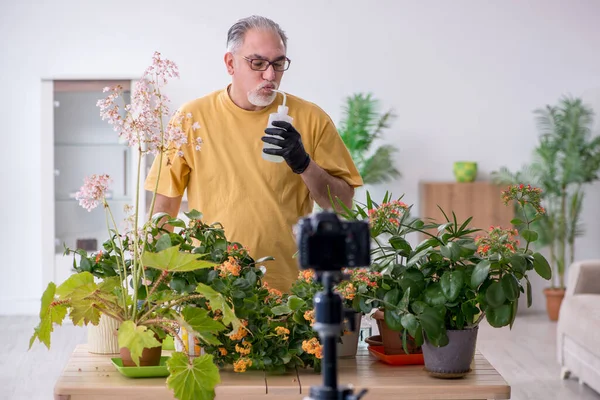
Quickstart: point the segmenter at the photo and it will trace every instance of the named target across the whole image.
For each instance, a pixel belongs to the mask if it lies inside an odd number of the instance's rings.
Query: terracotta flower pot
[[[559,313],[562,301],[565,295],[565,289],[555,288],[547,288],[543,290],[546,297],[547,312],[548,316],[551,321],[557,321],[559,317]]]
[[[161,344],[159,346],[151,348],[144,348],[141,356],[139,360],[139,366],[159,366],[162,353],[162,341],[155,333],[155,337]],[[127,347],[122,347],[119,352],[122,360],[123,366],[129,367],[133,367],[138,366],[134,362],[131,357],[130,351]]]
[[[384,312],[378,309],[372,316],[376,319],[383,344],[384,349],[384,353],[389,355],[406,354],[402,345],[402,331],[395,331],[389,328],[384,319]],[[414,339],[409,334],[407,337],[407,349],[410,354],[422,353],[421,347],[416,345]]]

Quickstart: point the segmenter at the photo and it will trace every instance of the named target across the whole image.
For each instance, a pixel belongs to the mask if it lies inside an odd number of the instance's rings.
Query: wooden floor
[[[486,324],[482,325],[478,340],[478,348],[495,368],[500,372],[511,386],[513,400],[600,400],[600,394],[596,393],[586,386],[580,386],[575,379],[564,381],[559,379],[560,369],[555,360],[555,324],[548,321],[544,314],[519,316],[512,331],[508,329],[493,329]],[[51,351],[43,346],[36,343],[31,350],[27,351],[28,344],[36,319],[32,317],[0,317],[0,399],[29,400],[38,399],[51,400],[54,383],[67,361],[68,357],[77,344],[86,342],[86,328],[68,326],[59,327],[53,335]],[[369,400],[368,394],[365,400]]]

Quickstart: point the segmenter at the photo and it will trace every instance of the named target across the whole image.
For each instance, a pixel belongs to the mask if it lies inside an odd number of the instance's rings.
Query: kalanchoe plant
[[[316,332],[312,330],[311,319],[306,301],[294,294],[285,294],[276,289],[271,288],[261,279],[263,274],[260,267],[238,265],[234,268],[226,268],[223,275],[214,278],[233,288],[245,285],[244,281],[256,274],[259,278],[247,288],[246,295],[254,301],[250,312],[245,312],[242,321],[246,329],[227,336],[222,334],[217,337],[223,344],[206,346],[204,351],[213,355],[216,363],[221,366],[232,365],[235,372],[244,372],[250,369],[261,370],[272,373],[282,373],[288,370],[298,370],[298,368],[314,368],[316,372],[320,370],[321,351]],[[216,313],[215,318],[220,319],[220,313]]]
[[[520,208],[531,207],[537,212],[532,220],[523,221],[515,219],[510,223],[524,227],[520,230],[492,227],[489,235],[473,238],[472,234],[480,230],[469,228],[470,218],[460,224],[453,213],[452,220],[444,213],[446,221],[438,226],[438,234],[434,235],[424,232],[430,236],[412,252],[402,276],[405,280],[408,276],[417,283],[396,294],[393,299],[384,297],[385,306],[394,311],[389,314],[391,323],[407,330],[409,334],[422,343],[424,336],[435,346],[445,346],[449,341],[445,330],[474,328],[485,318],[494,327],[512,326],[516,316],[520,293],[526,293],[529,307],[531,303],[531,287],[528,274],[532,270],[545,279],[551,279],[551,271],[547,260],[539,253],[534,253],[529,249],[530,243],[537,239],[537,233],[530,229],[530,225],[543,214],[544,210],[539,203],[540,190],[529,186],[522,185],[511,187],[502,193],[505,204],[515,201]],[[519,247],[519,242],[516,238],[517,233],[526,241],[525,247]]]
[[[131,226],[120,231],[106,198],[110,177],[103,175],[90,176],[76,196],[82,206],[89,211],[101,204],[105,210],[109,239],[104,245],[104,251],[89,255],[83,250],[75,250],[81,257],[77,272],[58,287],[51,282],[42,296],[39,325],[35,328],[29,347],[37,340],[49,347],[51,333],[55,324],[60,325],[68,314],[74,325],[98,324],[101,314],[119,321],[118,338],[119,347],[128,349],[134,363],[138,364],[144,348],[155,348],[161,346],[160,340],[170,333],[177,341],[182,342],[178,332],[183,327],[203,342],[216,344],[218,334],[231,330],[239,332],[245,329],[235,314],[227,298],[209,286],[199,282],[185,293],[178,293],[171,288],[178,274],[194,272],[213,268],[217,263],[202,258],[204,249],[193,244],[185,234],[194,230],[199,222],[199,213],[195,210],[187,214],[190,222],[188,226],[180,219],[162,214],[152,216],[156,195],[154,190],[148,221],[140,221],[143,210],[138,209],[139,200],[140,164],[138,164],[136,205],[130,217]],[[165,125],[163,118],[168,117],[168,101],[161,90],[170,78],[178,77],[177,66],[171,61],[163,59],[155,52],[152,65],[145,71],[134,92],[131,103],[121,110],[116,101],[122,94],[122,87],[106,88],[107,98],[98,102],[103,120],[107,119],[122,138],[138,152],[139,161],[146,152],[162,157],[177,157],[183,146],[192,146],[199,151],[201,142],[188,143],[181,123],[190,116],[178,114],[170,118],[171,123]],[[219,381],[219,373],[210,354],[192,358],[185,352],[174,352],[167,363],[170,374],[167,385],[178,399],[214,398],[214,387]],[[211,312],[219,312],[222,317],[216,322],[206,309],[189,306],[189,301],[201,299],[210,307]],[[183,233],[172,233],[165,229],[167,224],[181,228]],[[199,126],[189,121],[193,130]]]
[[[169,286],[182,295],[190,293],[200,284],[206,285],[229,299],[236,316],[244,324],[238,330],[230,333],[223,331],[216,335],[217,340],[201,343],[205,353],[211,355],[216,365],[223,368],[233,367],[234,372],[242,373],[250,369],[266,371],[264,373],[279,373],[300,368],[320,369],[320,355],[318,351],[317,343],[309,342],[316,335],[309,323],[302,315],[297,315],[298,310],[305,307],[305,302],[297,296],[285,294],[269,286],[263,279],[271,257],[266,257],[255,261],[250,256],[248,250],[239,243],[229,241],[222,226],[218,223],[208,224],[203,223],[200,214],[194,226],[176,236],[172,240],[183,240],[182,248],[192,243],[201,260],[213,261],[216,265],[212,268],[174,274]],[[216,321],[222,321],[223,315],[220,310],[213,310],[204,298],[191,298],[185,304],[209,310],[208,315]],[[264,379],[266,384],[268,389],[268,380]]]

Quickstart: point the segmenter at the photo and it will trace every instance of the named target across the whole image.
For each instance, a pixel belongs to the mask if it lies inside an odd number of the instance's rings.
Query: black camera
[[[370,230],[367,222],[359,221],[341,221],[333,211],[323,211],[300,219],[297,226],[297,241],[299,253],[299,264],[301,269],[313,269],[317,271],[334,271],[346,268],[366,267],[371,264],[370,249]]]

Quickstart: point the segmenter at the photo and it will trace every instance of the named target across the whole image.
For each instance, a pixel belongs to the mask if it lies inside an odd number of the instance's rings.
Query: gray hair
[[[287,36],[277,23],[265,17],[253,15],[239,20],[229,29],[227,37],[227,51],[234,52],[242,46],[246,32],[252,29],[266,30],[270,30],[277,33],[281,38],[285,49],[287,50]]]

